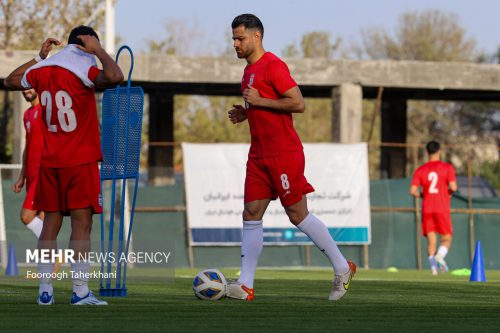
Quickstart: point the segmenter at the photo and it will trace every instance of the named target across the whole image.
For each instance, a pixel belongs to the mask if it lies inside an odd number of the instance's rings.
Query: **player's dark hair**
[[[426,146],[426,150],[429,155],[433,154],[439,151],[440,149],[440,144],[436,141],[429,141]]]
[[[241,14],[234,18],[233,22],[232,23],[232,29],[234,29],[241,25],[242,25],[247,29],[255,29],[259,30],[263,39],[264,33],[264,28],[262,23],[258,17],[252,14]]]
[[[84,35],[88,35],[96,37],[99,41],[99,38],[96,32],[90,27],[82,25],[80,25],[72,30],[68,38],[68,44],[76,44],[84,47],[83,42],[76,36]]]

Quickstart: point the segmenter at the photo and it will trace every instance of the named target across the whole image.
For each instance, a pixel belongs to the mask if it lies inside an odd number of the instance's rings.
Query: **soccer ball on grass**
[[[193,283],[193,289],[195,296],[202,300],[218,300],[222,298],[226,295],[227,282],[223,274],[218,270],[213,268],[200,271],[195,277]]]

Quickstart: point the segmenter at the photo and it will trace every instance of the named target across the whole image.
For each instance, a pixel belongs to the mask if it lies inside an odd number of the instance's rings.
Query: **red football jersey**
[[[25,111],[23,120],[26,133],[25,156],[25,177],[36,177],[38,176],[43,146],[43,141],[42,120],[42,109],[40,103],[35,106],[31,107]]]
[[[251,145],[249,155],[251,157],[263,157],[279,155],[280,152],[287,152],[301,150],[303,149],[302,144],[293,126],[293,119],[291,114],[269,109],[247,106],[247,117],[249,124],[251,136]],[[257,89],[261,97],[272,99],[279,99],[287,91],[297,85],[291,76],[287,65],[280,59],[270,52],[266,52],[256,63],[246,66],[241,85],[242,92],[250,85]]]
[[[102,156],[94,90],[85,86],[77,76],[68,70],[57,66],[48,66],[31,70],[26,76],[28,83],[38,92],[43,111],[43,124],[44,146],[42,153],[41,166],[56,168],[80,165],[101,160]],[[93,82],[100,71],[97,67],[90,67],[87,77]]]
[[[450,213],[450,201],[449,186],[450,182],[456,181],[455,170],[452,165],[441,161],[431,161],[419,167],[415,172],[411,184],[418,187],[422,186],[423,190],[423,194],[422,213]]]

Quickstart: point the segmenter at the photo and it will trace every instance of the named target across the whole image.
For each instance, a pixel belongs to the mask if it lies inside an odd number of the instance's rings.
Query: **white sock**
[[[431,255],[431,256],[428,257],[431,269],[432,271],[432,269],[436,269],[437,271],[437,263],[435,257]]]
[[[43,226],[43,220],[42,220],[37,216],[35,216],[31,222],[26,225],[26,227],[32,231],[38,239],[40,236]]]
[[[437,253],[440,257],[444,259],[448,252],[448,248],[442,245],[441,245],[438,250]]]
[[[73,292],[79,297],[85,297],[89,293],[88,282],[88,274],[90,270],[90,264],[86,262],[82,261],[77,261],[71,264],[71,267],[73,279]]]
[[[254,284],[254,276],[259,258],[263,248],[263,231],[262,220],[257,221],[243,221],[243,229],[241,247],[241,260],[242,260],[240,277],[238,281],[249,288],[253,288]]]
[[[39,278],[39,294],[40,296],[43,292],[47,292],[49,295],[53,295],[53,288],[50,276],[53,272],[54,268],[54,264],[52,263],[38,263],[38,273],[42,274],[42,277]]]
[[[336,274],[344,274],[349,270],[349,266],[345,258],[340,251],[336,243],[330,234],[325,224],[311,213],[297,226],[297,227],[308,236],[321,251],[327,256],[331,263]]]

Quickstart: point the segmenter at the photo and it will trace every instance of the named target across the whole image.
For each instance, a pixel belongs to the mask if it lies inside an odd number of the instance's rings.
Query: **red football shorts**
[[[27,177],[26,180],[26,196],[23,204],[23,208],[26,209],[32,210],[36,210],[34,207],[34,202],[35,192],[37,188],[38,177]]]
[[[422,217],[422,233],[424,237],[430,232],[434,232],[443,235],[449,234],[452,235],[453,231],[451,217],[450,213],[424,213]]]
[[[281,202],[284,207],[290,206],[300,201],[305,194],[314,192],[314,188],[308,183],[304,175],[305,162],[303,150],[299,151],[282,153],[278,156],[255,158],[249,158],[247,162],[245,184],[244,203],[248,202],[270,198],[274,200],[279,197]]]
[[[100,176],[97,162],[90,163],[71,167],[59,168],[55,168],[41,167],[38,185],[40,190],[35,194],[35,206],[39,211],[52,212],[59,211],[66,215],[69,215],[69,211],[77,209],[91,208],[93,213],[97,214],[102,213],[102,203],[100,187]]]

